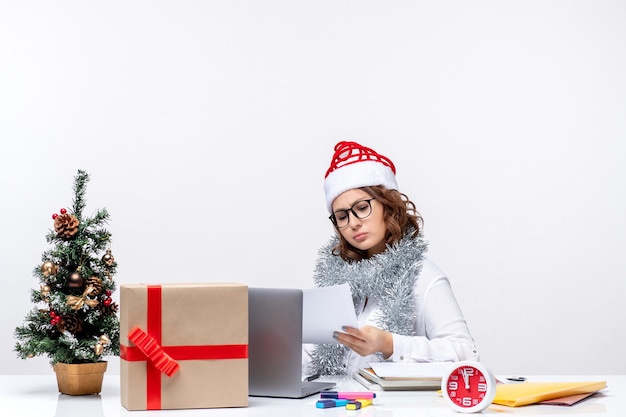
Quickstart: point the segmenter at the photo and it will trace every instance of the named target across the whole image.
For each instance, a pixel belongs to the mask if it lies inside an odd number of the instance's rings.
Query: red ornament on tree
[[[58,216],[57,212],[56,214],[55,212],[52,216],[52,218],[53,220],[57,218]]]
[[[112,299],[110,298],[106,298],[105,300],[104,298],[103,304],[106,306],[110,306],[112,302]]]
[[[60,211],[61,214],[66,214],[67,212],[68,211],[64,208],[61,208]]]

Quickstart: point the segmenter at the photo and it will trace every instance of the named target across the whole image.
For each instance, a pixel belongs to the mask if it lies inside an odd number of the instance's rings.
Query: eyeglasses
[[[371,214],[372,210],[371,201],[376,198],[369,198],[371,199],[362,200],[358,201],[354,204],[349,209],[345,210],[339,210],[334,212],[329,218],[334,225],[338,228],[343,228],[349,225],[349,213],[351,212],[356,218],[361,219],[365,219]]]

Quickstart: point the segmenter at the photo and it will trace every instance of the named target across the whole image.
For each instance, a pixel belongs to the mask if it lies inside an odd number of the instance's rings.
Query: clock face
[[[476,412],[481,411],[490,405],[495,395],[495,378],[485,367],[478,363],[469,361],[457,363],[447,372],[442,381],[442,391],[447,403],[457,411],[464,412]]]

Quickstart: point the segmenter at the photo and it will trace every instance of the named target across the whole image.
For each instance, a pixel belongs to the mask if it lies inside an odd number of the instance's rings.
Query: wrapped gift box
[[[194,284],[169,284],[153,285],[133,284],[120,286],[120,348],[121,400],[123,406],[129,410],[144,410],[233,407],[244,407],[248,405],[248,289],[245,285],[233,283],[198,283]]]

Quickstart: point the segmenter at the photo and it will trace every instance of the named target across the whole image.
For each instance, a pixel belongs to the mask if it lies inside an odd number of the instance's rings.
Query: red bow
[[[134,343],[139,350],[148,358],[159,371],[165,374],[169,377],[173,375],[179,370],[180,366],[175,360],[166,353],[156,340],[156,339],[145,332],[138,327],[136,327],[130,331],[128,335],[129,340]]]

